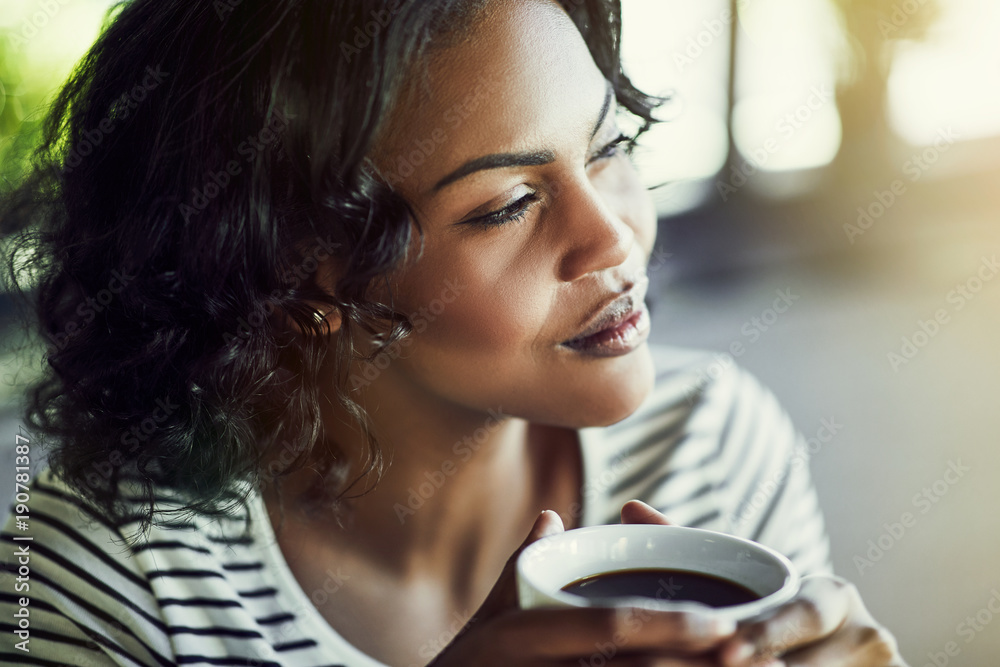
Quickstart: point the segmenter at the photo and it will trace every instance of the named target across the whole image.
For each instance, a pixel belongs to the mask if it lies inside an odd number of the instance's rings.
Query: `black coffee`
[[[603,573],[584,577],[562,587],[563,591],[591,599],[630,596],[638,596],[664,600],[699,602],[714,607],[722,607],[741,604],[757,600],[762,597],[737,583],[710,575],[688,571],[652,568]]]

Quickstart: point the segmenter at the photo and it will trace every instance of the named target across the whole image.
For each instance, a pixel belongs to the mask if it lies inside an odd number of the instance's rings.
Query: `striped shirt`
[[[0,576],[0,663],[23,665],[216,665],[385,667],[338,636],[318,611],[342,584],[338,569],[330,568],[325,584],[307,595],[290,571],[277,544],[259,493],[250,497],[251,532],[245,535],[243,518],[195,517],[186,522],[154,526],[146,541],[128,543],[129,524],[115,525],[87,510],[75,492],[45,470],[30,484],[30,541],[17,541],[13,515],[2,532],[4,561]],[[804,574],[831,571],[827,538],[808,470],[806,445],[772,395],[734,363],[723,369],[713,354],[652,346],[657,371],[654,390],[635,413],[614,426],[579,430],[584,472],[579,518],[581,526],[617,523],[622,503],[639,497],[665,513],[674,523],[728,532],[767,544],[786,554]],[[30,623],[27,644],[16,634],[21,598],[27,598]],[[17,550],[28,545],[30,575],[19,582]]]

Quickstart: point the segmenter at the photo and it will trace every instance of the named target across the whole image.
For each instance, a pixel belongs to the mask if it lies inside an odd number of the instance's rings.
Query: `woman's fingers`
[[[894,639],[876,623],[864,606],[854,585],[840,577],[812,576],[803,578],[800,591],[796,598],[765,620],[744,625],[721,649],[720,659],[724,667],[755,667],[762,658],[778,657],[788,665],[882,667],[904,663],[894,661],[897,655]]]
[[[527,654],[550,659],[609,654],[619,655],[640,652],[665,655],[674,654],[692,656],[716,648],[735,632],[735,622],[693,613],[655,611],[631,607],[613,608],[535,608],[496,617],[494,628],[503,645],[516,646]]]
[[[781,658],[788,667],[908,667],[899,655],[896,640],[887,630],[880,626],[855,626],[851,625],[838,630],[830,640],[801,649]]]
[[[719,667],[715,652],[724,640],[735,633],[735,623],[718,621],[708,616],[676,612],[656,612],[639,608],[536,608],[525,610],[516,609],[499,615],[481,624],[473,622],[466,626],[463,633],[430,663],[430,667],[466,667],[470,665],[485,667],[575,667],[590,665],[606,667]]]
[[[549,662],[539,663],[541,665],[557,665],[561,667],[601,666],[606,667],[717,667],[717,663],[714,659],[706,658],[637,656],[619,656],[608,659],[599,654],[590,657],[573,660],[561,661],[554,663]],[[762,665],[759,667],[778,667],[773,665]]]
[[[649,524],[672,525],[665,516],[654,508],[640,500],[630,500],[624,504],[621,510],[621,524]]]
[[[734,639],[728,642],[719,655],[724,667],[749,667],[762,656],[778,656],[832,635],[848,618],[853,602],[850,591],[853,587],[846,581],[830,577],[805,577],[802,581],[799,593],[794,599],[764,620],[747,624],[740,628]]]

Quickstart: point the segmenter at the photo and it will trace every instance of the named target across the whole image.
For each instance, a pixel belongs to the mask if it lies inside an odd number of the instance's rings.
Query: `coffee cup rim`
[[[655,524],[609,524],[572,529],[542,538],[527,546],[519,556],[516,563],[519,597],[523,586],[527,585],[564,606],[573,607],[635,607],[658,611],[691,612],[714,617],[745,621],[767,615],[775,608],[791,600],[798,592],[801,578],[794,564],[785,556],[771,547],[745,538],[713,530],[683,526]],[[560,539],[584,537],[588,534],[599,532],[606,537],[609,530],[627,533],[640,533],[652,529],[668,529],[672,531],[726,540],[765,555],[779,566],[784,576],[784,582],[777,590],[751,602],[723,607],[715,607],[692,601],[666,601],[647,597],[627,596],[597,600],[566,592],[557,587],[538,580],[527,569],[529,560],[543,549],[548,549]],[[649,566],[637,567],[615,567],[602,572],[619,572],[634,569],[645,569]],[[614,600],[615,604],[608,604],[606,600]]]

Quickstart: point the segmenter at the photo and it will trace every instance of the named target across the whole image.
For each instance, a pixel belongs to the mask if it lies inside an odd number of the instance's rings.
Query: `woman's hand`
[[[734,636],[735,624],[690,613],[651,611],[633,608],[539,608],[523,610],[518,607],[515,572],[516,559],[526,546],[543,537],[564,531],[562,522],[557,513],[547,510],[539,516],[527,538],[511,557],[487,599],[465,627],[427,667],[529,667],[597,665],[609,667],[718,667],[717,650],[726,639]],[[631,523],[645,523],[646,511],[640,507],[622,511]],[[656,514],[654,523],[663,515]]]
[[[798,595],[765,620],[741,625],[735,636],[725,642],[718,654],[722,667],[757,667],[776,664],[791,667],[906,667],[892,635],[873,618],[864,605],[854,585],[839,577],[817,575],[804,577]],[[630,501],[622,509],[622,523],[669,523],[661,513],[639,501]]]
[[[789,667],[906,667],[893,636],[870,615],[854,585],[840,577],[815,575],[803,578],[798,595],[768,619],[742,626],[735,637],[727,642],[720,654],[723,667],[749,667],[758,665],[760,660],[776,656]]]

